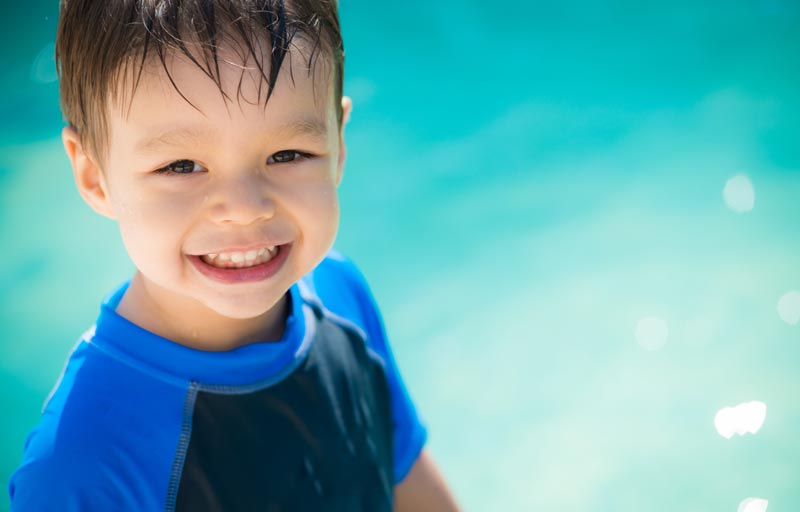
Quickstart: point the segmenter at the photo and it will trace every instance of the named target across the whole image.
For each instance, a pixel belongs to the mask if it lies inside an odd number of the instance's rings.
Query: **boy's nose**
[[[255,221],[269,219],[275,215],[276,205],[270,190],[263,177],[255,174],[222,180],[215,183],[214,190],[207,195],[205,200],[209,209],[212,220],[218,223],[250,224]]]

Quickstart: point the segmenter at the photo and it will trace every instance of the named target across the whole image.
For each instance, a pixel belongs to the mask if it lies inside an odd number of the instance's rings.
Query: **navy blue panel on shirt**
[[[316,310],[315,341],[306,358],[290,376],[275,385],[254,391],[204,386],[197,391],[190,435],[177,493],[176,511],[316,511],[369,512],[390,511],[392,507],[392,424],[389,392],[382,364],[372,359],[359,335],[329,321]]]

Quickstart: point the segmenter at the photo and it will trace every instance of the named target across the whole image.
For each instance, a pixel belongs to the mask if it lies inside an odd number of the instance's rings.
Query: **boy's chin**
[[[237,300],[226,300],[214,301],[214,303],[206,303],[206,307],[214,311],[220,315],[235,320],[251,320],[269,313],[277,306],[279,305],[286,292],[272,299],[254,298],[250,297]]]

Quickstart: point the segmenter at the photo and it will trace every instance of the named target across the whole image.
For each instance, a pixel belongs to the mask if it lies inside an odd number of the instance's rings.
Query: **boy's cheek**
[[[142,188],[130,187],[123,196],[115,199],[120,221],[148,224],[157,228],[165,229],[180,219],[185,220],[195,214],[202,201],[202,197],[198,195],[187,196],[170,190],[155,191]]]
[[[117,218],[121,235],[131,257],[146,258],[150,255],[158,253],[180,245],[187,233],[187,227],[193,216],[190,204],[177,198],[171,201],[152,200],[143,200],[138,201],[125,199],[116,202]]]

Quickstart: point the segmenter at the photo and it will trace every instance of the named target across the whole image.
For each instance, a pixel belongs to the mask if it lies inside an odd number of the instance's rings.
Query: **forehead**
[[[188,55],[178,50],[170,51],[162,56],[150,55],[140,66],[135,63],[135,57],[121,70],[115,93],[109,99],[109,108],[112,126],[123,124],[153,125],[163,121],[168,123],[181,119],[200,119],[224,126],[226,122],[274,123],[285,124],[288,119],[300,120],[308,129],[314,129],[314,123],[335,124],[335,111],[333,103],[333,65],[320,52],[312,53],[309,44],[296,37],[281,66],[268,99],[270,70],[269,47],[254,42],[252,47],[246,48],[234,41],[223,42],[218,49],[215,61],[197,46],[187,45]]]

